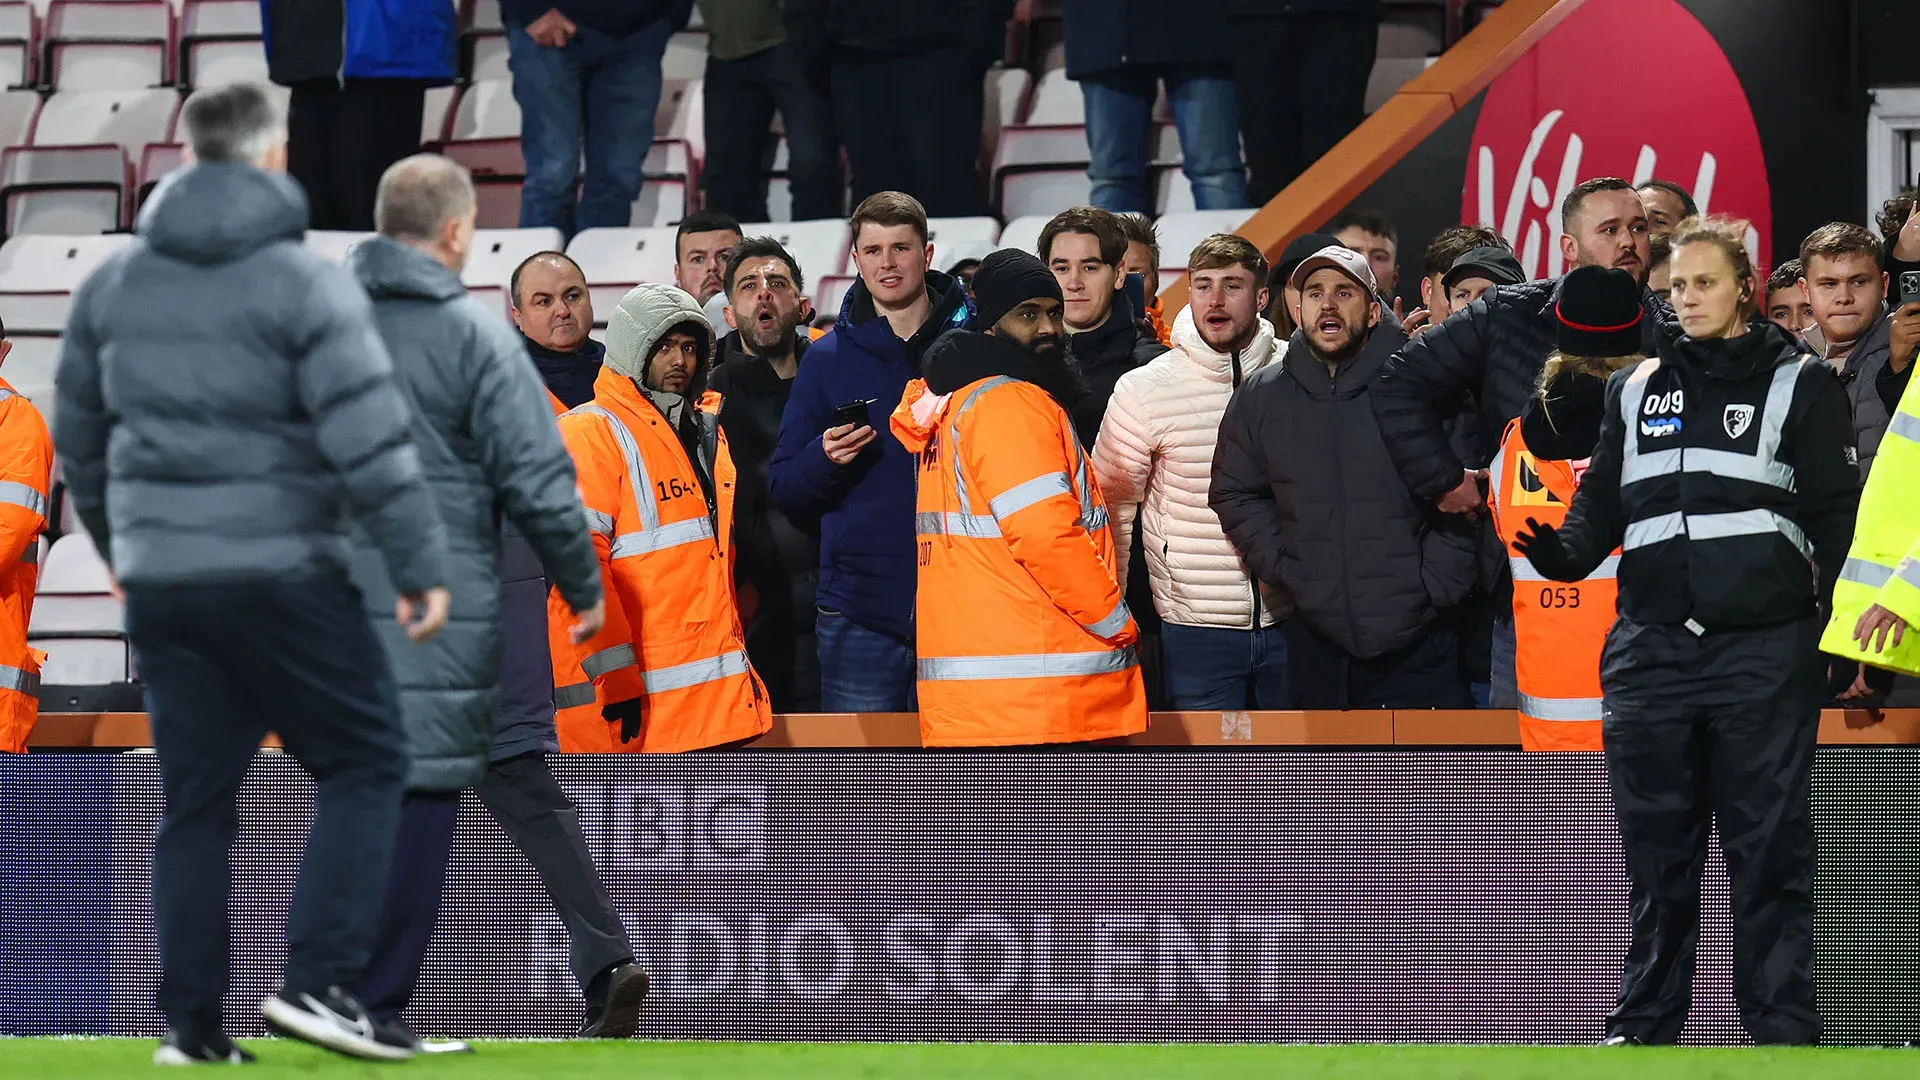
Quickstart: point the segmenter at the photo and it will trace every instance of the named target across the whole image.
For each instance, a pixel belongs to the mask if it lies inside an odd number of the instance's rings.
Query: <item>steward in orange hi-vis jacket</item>
[[[640,285],[624,296],[610,318],[605,365],[596,379],[594,399],[559,418],[560,432],[576,463],[584,504],[609,586],[607,622],[600,635],[577,647],[558,629],[549,637],[553,648],[558,735],[564,751],[681,751],[741,742],[769,730],[772,711],[765,691],[747,660],[731,570],[735,472],[718,419],[720,398],[704,391],[713,343],[711,331],[692,297],[668,285]]]
[[[0,751],[22,752],[38,716],[40,671],[45,654],[28,645],[27,635],[37,584],[38,538],[46,530],[53,448],[48,428],[34,405],[0,378]],[[0,361],[12,345],[0,341]]]
[[[925,380],[911,382],[890,423],[894,432],[918,458],[917,532],[919,556],[916,614],[917,685],[924,745],[1012,745],[1097,740],[1145,731],[1148,710],[1135,647],[1139,633],[1116,579],[1116,558],[1105,506],[1064,404],[1075,399],[1076,380],[1065,360],[1061,293],[1050,272],[1032,255],[1008,248],[983,259],[973,282],[984,334],[952,330],[933,346],[925,361]]]

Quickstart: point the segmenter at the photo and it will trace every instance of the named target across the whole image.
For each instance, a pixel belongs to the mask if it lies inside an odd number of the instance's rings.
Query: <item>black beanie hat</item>
[[[1052,272],[1035,255],[1024,250],[1007,248],[987,254],[975,271],[972,283],[977,315],[976,324],[981,330],[991,329],[1010,311],[1021,303],[1038,298],[1063,299],[1062,291]]]
[[[1556,302],[1558,351],[1571,356],[1610,357],[1633,355],[1642,351],[1641,321],[1644,316],[1641,304],[1641,285],[1625,270],[1586,266],[1569,271],[1561,281]]]

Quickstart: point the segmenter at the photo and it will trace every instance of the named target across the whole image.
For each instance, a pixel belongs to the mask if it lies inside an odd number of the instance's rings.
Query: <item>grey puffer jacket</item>
[[[1867,331],[1847,357],[1841,370],[1841,377],[1851,405],[1855,437],[1855,448],[1862,481],[1866,479],[1892,415],[1881,400],[1876,387],[1881,371],[1887,367],[1891,351],[1890,311],[1881,316]]]
[[[524,536],[569,604],[578,609],[590,606],[602,596],[597,561],[577,492],[574,469],[554,424],[537,375],[505,321],[470,298],[456,275],[427,255],[385,238],[373,238],[353,249],[348,265],[373,300],[375,322],[394,359],[399,385],[411,404],[414,437],[434,500],[447,524],[452,611],[446,629],[424,645],[413,645],[393,619],[395,593],[370,545],[356,552],[355,576],[393,665],[413,759],[408,788],[417,791],[456,791],[479,782],[490,756],[502,646],[500,548],[502,513]]]
[[[1412,644],[1442,612],[1464,600],[1477,581],[1478,528],[1466,517],[1441,514],[1403,486],[1368,398],[1381,367],[1406,340],[1403,333],[1384,324],[1376,328],[1358,356],[1340,366],[1333,377],[1297,331],[1282,359],[1251,376],[1232,396],[1223,417],[1213,460],[1209,502],[1230,541],[1260,580],[1292,591],[1299,616],[1353,657],[1372,658]]]
[[[122,584],[240,583],[347,571],[350,515],[365,530],[395,583],[410,594],[444,583],[445,534],[428,492],[387,351],[373,327],[367,297],[349,274],[302,247],[308,207],[296,182],[243,163],[192,165],[165,178],[140,214],[137,242],[105,262],[75,294],[58,369],[54,436],[75,510]]]

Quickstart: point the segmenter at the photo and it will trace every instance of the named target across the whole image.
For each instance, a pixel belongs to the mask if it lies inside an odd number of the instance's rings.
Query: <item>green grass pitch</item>
[[[1759,1050],[1433,1046],[890,1044],[489,1042],[473,1056],[421,1058],[398,1064],[355,1062],[282,1040],[245,1040],[260,1063],[237,1074],[250,1080],[386,1077],[420,1080],[614,1080],[715,1080],[735,1077],[774,1080],[843,1080],[988,1078],[994,1080],[1403,1080],[1894,1080],[1920,1076],[1920,1050],[1829,1049]],[[153,1041],[117,1039],[0,1039],[0,1076],[17,1080],[170,1076],[150,1064]]]

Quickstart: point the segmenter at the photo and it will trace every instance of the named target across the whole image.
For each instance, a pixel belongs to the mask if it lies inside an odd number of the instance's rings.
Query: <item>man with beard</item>
[[[1367,256],[1336,244],[1300,262],[1290,282],[1300,292],[1303,323],[1283,357],[1246,380],[1227,405],[1213,459],[1209,504],[1247,567],[1264,583],[1291,591],[1299,617],[1288,647],[1300,708],[1470,708],[1458,634],[1445,613],[1464,599],[1477,581],[1477,532],[1471,523],[1415,498],[1401,483],[1370,400],[1380,369],[1407,340],[1403,330],[1384,325]]]
[[[589,337],[594,321],[590,293],[581,268],[567,255],[557,252],[541,252],[527,258],[515,269],[509,280],[512,319],[522,335],[527,351],[552,396],[566,409],[588,402],[605,356],[604,346]]]
[[[740,552],[736,569],[747,625],[747,653],[765,682],[776,713],[818,712],[820,694],[814,611],[819,542],[816,522],[792,519],[771,504],[768,468],[796,371],[809,342],[795,330],[812,319],[812,308],[805,296],[802,270],[789,252],[773,237],[742,240],[729,254],[724,281],[726,321],[735,329],[718,343],[719,358],[709,386],[722,396],[720,422],[728,437],[739,477],[736,524]]]
[[[1479,515],[1484,506],[1485,469],[1508,422],[1521,414],[1558,335],[1557,307],[1561,277],[1495,289],[1409,342],[1385,364],[1371,398],[1389,451],[1408,489],[1446,513]],[[1581,182],[1562,201],[1561,253],[1569,268],[1590,265],[1627,270],[1643,286],[1643,354],[1655,355],[1679,333],[1670,305],[1644,290],[1649,257],[1649,220],[1644,204],[1627,181],[1609,176]],[[1512,667],[1514,640],[1511,621],[1496,621],[1493,639],[1492,706],[1510,709],[1518,704]],[[1450,443],[1448,427],[1469,397],[1478,404],[1482,421],[1477,445],[1468,460]],[[1501,602],[1511,580],[1501,575]]]
[[[926,378],[907,385],[890,428],[918,459],[916,518],[919,570],[915,619],[918,687],[923,743],[942,746],[1019,745],[1097,740],[1145,731],[1147,706],[1135,648],[1139,632],[1116,581],[1116,552],[1105,505],[1067,408],[1082,388],[1065,358],[1062,291],[1047,267],[1025,251],[1004,248],[983,260],[973,281],[984,333],[957,331],[944,335],[926,357]]]
[[[678,226],[675,243],[674,285],[693,296],[702,307],[722,292],[727,252],[743,239],[739,222],[729,214],[713,211],[701,211],[688,215]]]

